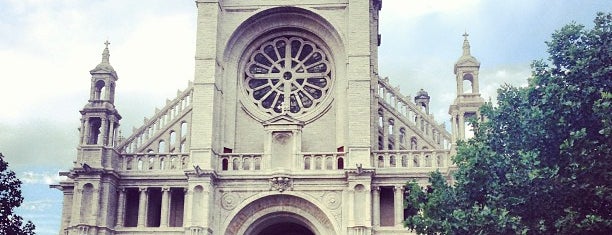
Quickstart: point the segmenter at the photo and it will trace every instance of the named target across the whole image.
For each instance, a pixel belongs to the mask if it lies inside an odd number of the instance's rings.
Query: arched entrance
[[[254,200],[232,215],[226,225],[224,234],[229,235],[242,234],[257,235],[332,235],[336,233],[330,217],[325,213],[315,204],[303,198],[294,195],[280,194],[267,196]]]
[[[279,213],[273,213],[268,215],[263,218],[257,220],[247,229],[245,234],[260,235],[316,235],[313,231],[312,224],[308,222],[305,218],[294,214],[281,212]]]

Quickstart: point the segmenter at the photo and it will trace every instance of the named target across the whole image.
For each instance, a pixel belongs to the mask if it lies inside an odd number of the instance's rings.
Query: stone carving
[[[324,196],[323,201],[328,208],[333,210],[338,208],[341,204],[341,200],[337,192],[329,192]]]
[[[293,188],[292,179],[288,177],[282,176],[277,176],[270,179],[270,190],[275,190],[281,192],[288,190],[292,190]]]
[[[227,210],[231,210],[235,208],[238,205],[239,201],[239,196],[234,193],[229,192],[224,194],[223,195],[221,199],[221,204],[223,208]]]

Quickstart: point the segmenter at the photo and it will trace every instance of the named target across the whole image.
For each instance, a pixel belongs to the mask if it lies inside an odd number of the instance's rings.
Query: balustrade
[[[219,155],[218,171],[257,171],[262,170],[262,164],[263,154],[259,153],[253,153],[231,154],[225,153]]]
[[[372,153],[372,165],[376,168],[445,168],[449,166],[450,159],[450,151],[446,150],[398,150],[392,151],[376,151]]]
[[[302,157],[300,162],[298,163],[299,169],[308,170],[306,171],[315,170],[333,170],[344,169],[344,153],[332,152],[334,153],[302,153],[301,155]]]
[[[185,153],[168,153],[164,154],[150,153],[141,153],[137,154],[121,154],[121,169],[128,171],[160,171],[171,171],[186,170],[189,162],[189,155]]]

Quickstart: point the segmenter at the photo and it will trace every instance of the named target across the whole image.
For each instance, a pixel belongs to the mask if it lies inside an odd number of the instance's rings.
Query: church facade
[[[413,97],[406,96],[378,74],[377,50],[381,39],[378,29],[378,19],[382,4],[381,0],[290,0],[282,1],[196,0],[198,17],[195,59],[195,79],[130,135],[122,138],[118,132],[121,116],[114,102],[115,90],[119,76],[110,63],[108,43],[103,51],[101,63],[91,70],[91,92],[88,102],[82,110],[79,146],[73,168],[63,173],[68,179],[52,186],[63,191],[63,207],[60,234],[180,234],[199,235],[222,234],[305,234],[328,235],[411,234],[402,224],[404,217],[404,183],[414,180],[426,185],[429,172],[437,170],[449,176],[453,169],[450,159],[455,141],[466,137],[466,118],[476,116],[483,101],[478,92],[478,73],[480,64],[470,53],[466,34],[463,47],[463,54],[455,65],[457,98],[450,108],[452,134],[429,113],[430,96],[422,89]]]

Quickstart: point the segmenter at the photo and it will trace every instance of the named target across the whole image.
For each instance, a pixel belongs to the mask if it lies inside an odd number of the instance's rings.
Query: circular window
[[[304,38],[295,36],[289,37],[281,36],[265,42],[251,53],[245,68],[244,86],[247,94],[254,104],[268,114],[292,114],[297,115],[307,113],[321,103],[329,91],[331,84],[331,65],[325,52],[312,42]]]

